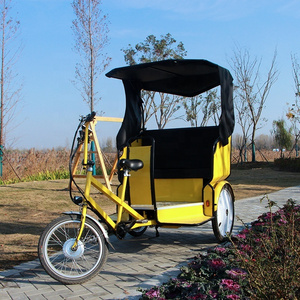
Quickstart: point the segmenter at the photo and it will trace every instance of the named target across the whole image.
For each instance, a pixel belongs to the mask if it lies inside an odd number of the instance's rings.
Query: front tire
[[[45,270],[50,276],[64,284],[78,284],[86,281],[97,275],[107,258],[108,250],[105,238],[102,232],[99,228],[93,221],[86,219],[85,226],[76,250],[73,250],[72,247],[75,241],[80,228],[80,216],[70,215],[66,215],[55,220],[46,227],[39,240],[38,251],[40,261]]]
[[[234,221],[234,197],[232,189],[229,184],[225,184],[222,189],[219,196],[218,202],[217,209],[214,213],[214,217],[212,221],[212,225],[214,234],[216,238],[219,242],[223,242],[231,235],[233,227]]]

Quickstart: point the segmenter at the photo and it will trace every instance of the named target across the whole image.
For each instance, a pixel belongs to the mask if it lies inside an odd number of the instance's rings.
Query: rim
[[[222,236],[226,236],[231,233],[233,221],[233,205],[232,196],[230,192],[227,188],[223,188],[220,194],[218,203],[217,216],[219,231]]]
[[[45,250],[45,260],[51,270],[60,276],[71,278],[79,278],[87,275],[93,271],[98,266],[102,256],[103,249],[101,240],[99,235],[94,227],[87,223],[86,223],[80,240],[76,249],[72,250],[73,245],[80,227],[80,221],[76,220],[68,220],[57,225],[49,232],[46,238],[44,252]]]

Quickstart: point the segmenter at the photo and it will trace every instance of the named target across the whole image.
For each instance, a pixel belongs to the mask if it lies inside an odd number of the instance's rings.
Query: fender
[[[93,217],[87,214],[86,217],[87,218],[91,220],[99,227],[103,234],[107,242],[110,244],[109,239],[108,233],[107,232],[103,225],[96,219]],[[80,217],[81,213],[79,212],[69,211],[67,212],[63,212],[64,215],[79,215]]]
[[[224,181],[219,182],[214,186],[215,196],[214,202],[215,208],[214,210],[216,211],[217,210],[218,200],[219,200],[219,196],[223,187],[225,186],[223,185],[229,185],[232,191],[232,187],[231,184],[227,181],[224,180]],[[233,200],[234,202],[234,199]]]

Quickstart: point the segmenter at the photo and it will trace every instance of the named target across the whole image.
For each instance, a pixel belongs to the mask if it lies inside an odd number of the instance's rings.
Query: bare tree
[[[277,79],[278,72],[275,65],[276,62],[277,52],[274,52],[273,58],[266,77],[263,81],[260,78],[261,61],[257,57],[251,58],[249,51],[245,49],[243,50],[238,48],[233,52],[232,67],[235,75],[236,85],[237,101],[246,103],[247,105],[240,103],[240,107],[247,107],[248,115],[244,114],[245,118],[249,117],[249,123],[251,127],[252,162],[256,160],[255,153],[255,139],[256,131],[260,128],[261,124],[260,122],[264,122],[265,120],[261,118],[263,109],[272,86]]]
[[[298,157],[299,153],[299,147],[298,143],[300,138],[300,131],[299,127],[300,123],[300,65],[298,61],[296,54],[292,55],[291,54],[292,68],[295,87],[295,99],[294,103],[292,103],[288,110],[287,116],[292,125],[292,128],[295,139],[293,149],[295,149],[296,153],[296,157]]]
[[[13,17],[12,12],[11,0],[0,0],[1,21],[0,22],[1,42],[0,83],[0,176],[2,176],[2,163],[3,149],[6,142],[7,132],[7,127],[12,121],[17,105],[21,99],[20,94],[22,86],[17,82],[18,75],[15,71],[14,67],[21,50],[21,46],[17,42],[18,35],[20,26],[20,22]]]
[[[205,93],[207,94],[204,97],[202,94],[194,97],[185,98],[183,102],[183,106],[185,110],[185,115],[186,121],[189,121],[192,127],[206,126],[209,120],[213,120],[213,122],[216,126],[219,122],[221,104],[220,97],[217,96],[217,91],[218,90],[214,89]],[[200,120],[201,117],[201,122]]]
[[[293,75],[295,86],[295,94],[297,99],[299,100],[300,96],[300,65],[296,56],[297,55],[292,55],[291,57],[292,63]],[[298,107],[299,111],[297,111],[298,115],[300,115],[300,106],[299,104]]]
[[[191,126],[194,127],[198,127],[198,115],[200,114],[201,108],[202,99],[202,95],[201,95],[193,97],[185,98],[183,102],[183,106],[185,110],[185,120],[189,122],[190,122]]]
[[[156,105],[154,103],[155,95],[156,93],[152,91],[148,91],[142,90],[141,93],[141,97],[143,100],[144,119],[144,124],[146,124],[150,118],[154,115],[155,111],[156,110],[152,108]]]
[[[103,51],[108,42],[108,26],[107,15],[103,14],[101,7],[101,0],[73,0],[72,6],[76,17],[72,23],[72,27],[75,38],[75,49],[82,59],[75,67],[75,84],[78,86],[84,101],[89,105],[91,111],[94,111],[95,104],[100,100],[95,89],[95,84],[99,76],[107,67],[111,59]]]
[[[158,129],[163,129],[174,114],[175,112],[179,110],[180,106],[179,104],[183,98],[179,96],[162,93],[160,91],[159,96],[160,101],[157,105],[155,101],[153,101],[153,109],[157,126],[158,126]]]
[[[134,65],[138,63],[145,63],[168,59],[182,59],[187,55],[182,41],[176,44],[176,40],[169,33],[164,36],[162,36],[158,40],[154,35],[150,35],[142,42],[137,44],[133,48],[130,44],[127,49],[123,49],[125,62],[130,65]],[[163,93],[156,93],[152,91],[142,91],[141,95],[143,100],[144,118],[145,125],[154,114],[158,129],[164,128],[173,115],[179,108],[179,103],[182,97],[170,95]]]
[[[236,120],[239,125],[240,125],[242,132],[241,138],[240,136],[239,139],[239,144],[238,148],[239,150],[239,154],[241,162],[247,162],[248,158],[247,157],[247,151],[248,141],[250,136],[251,122],[249,108],[248,103],[245,101],[238,101],[240,100],[237,95],[237,93],[234,93],[234,101],[235,107],[237,114]],[[238,87],[234,87],[235,92],[237,88]]]
[[[264,150],[262,149],[270,150],[274,149],[275,145],[274,144],[274,137],[270,135],[264,134],[260,134],[256,139],[256,148],[259,150]]]
[[[300,133],[298,127],[300,123],[300,66],[298,61],[296,55],[292,55],[291,57],[292,63],[292,68],[295,87],[295,102],[291,104],[291,105],[288,110],[287,116],[290,121],[291,121],[292,125],[293,132],[295,135]]]
[[[242,156],[247,157],[247,149],[245,147],[245,141],[243,136],[239,134],[234,134],[232,140],[232,146],[237,149],[239,150],[239,158],[237,162],[241,161],[242,164],[244,160]]]

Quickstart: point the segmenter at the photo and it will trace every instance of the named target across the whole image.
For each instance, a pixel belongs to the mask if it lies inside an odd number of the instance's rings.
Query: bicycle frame
[[[156,220],[147,220],[135,210],[125,202],[125,193],[129,176],[130,176],[129,172],[125,172],[121,191],[120,192],[120,197],[118,196],[110,190],[103,184],[93,176],[93,162],[88,161],[89,130],[91,122],[86,122],[85,125],[84,150],[84,155],[83,164],[86,168],[86,177],[84,195],[82,206],[81,227],[76,241],[80,240],[82,231],[87,213],[87,207],[89,206],[100,215],[103,221],[108,225],[115,231],[117,230],[117,226],[124,220],[124,214],[130,215],[133,219],[130,225],[130,229],[135,229],[139,227],[150,226],[156,225]],[[102,193],[111,200],[117,205],[117,219],[115,220],[104,211],[99,205],[90,195],[91,188],[92,186]]]

